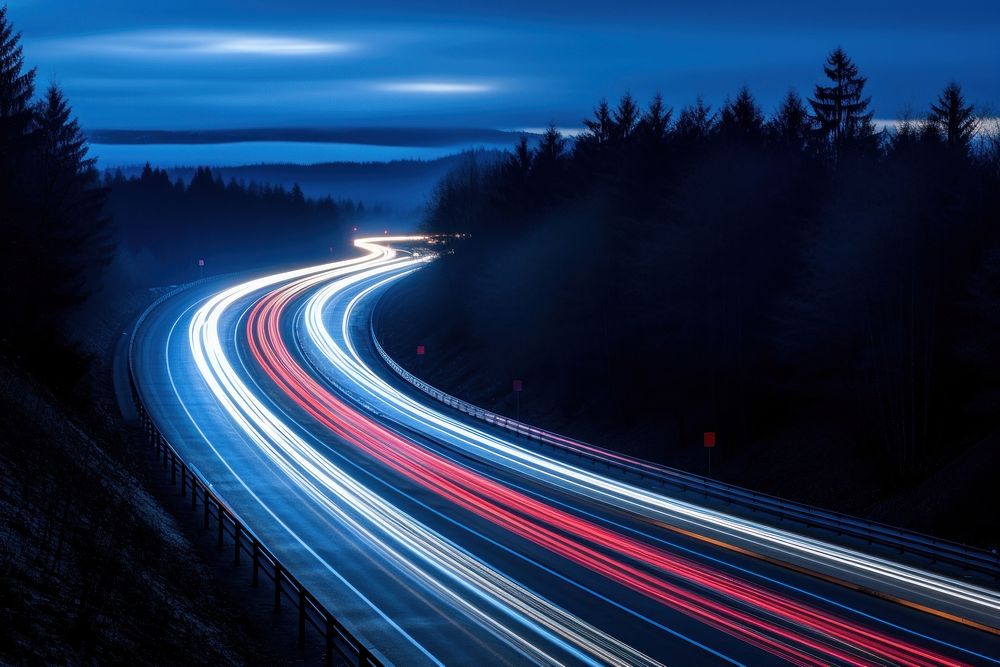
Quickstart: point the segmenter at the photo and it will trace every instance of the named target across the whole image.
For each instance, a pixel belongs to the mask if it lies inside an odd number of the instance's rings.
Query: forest
[[[115,221],[124,271],[134,282],[148,286],[181,282],[198,278],[206,267],[212,274],[290,262],[308,262],[347,252],[353,224],[365,218],[367,213],[364,204],[347,199],[335,202],[331,197],[307,198],[297,183],[287,190],[282,186],[239,181],[231,177],[228,182],[218,173],[207,167],[197,167],[189,179],[171,179],[167,171],[147,165],[139,175],[126,178],[120,171],[105,173],[102,184],[108,193],[106,211]]]
[[[414,334],[395,338],[396,351],[409,360],[414,341],[446,350],[427,371],[432,380],[512,413],[510,378],[524,377],[521,414],[641,455],[703,471],[702,432],[718,431],[721,458],[746,463],[766,448],[771,460],[799,461],[769,473],[799,477],[803,488],[832,458],[845,461],[828,472],[870,477],[868,501],[923,479],[996,430],[1000,396],[996,358],[1000,296],[1000,150],[996,122],[965,99],[958,82],[947,83],[925,114],[879,129],[860,68],[838,47],[823,64],[822,80],[805,100],[793,90],[768,116],[746,86],[716,110],[700,99],[676,112],[658,95],[643,109],[631,95],[597,106],[581,134],[571,139],[552,127],[534,150],[524,140],[495,168],[469,161],[440,184],[425,218],[428,230],[471,232],[473,239],[422,277],[394,307]],[[767,471],[728,470],[731,480],[767,485]],[[485,390],[457,370],[459,356],[489,379]]]
[[[289,187],[224,179],[208,167],[198,167],[188,179],[171,179],[166,171],[148,165],[138,174],[127,178],[120,172],[100,174],[85,136],[62,89],[53,84],[36,96],[36,70],[26,67],[18,34],[7,18],[7,9],[0,6],[0,227],[5,241],[0,246],[0,355],[64,392],[71,392],[93,361],[79,345],[77,319],[120,299],[123,291],[192,280],[204,276],[283,263],[316,261],[346,252],[353,226],[368,213],[361,202],[307,197],[296,183]]]
[[[245,222],[230,215],[211,220],[194,209],[228,205],[241,215],[253,208],[286,219],[289,237],[303,230],[317,231],[325,219],[324,239],[337,239],[337,226],[359,210],[331,202],[303,200],[295,191],[220,185],[216,177],[202,169],[190,184],[164,183],[152,168],[136,179],[101,178],[69,103],[57,85],[36,93],[36,71],[25,66],[19,36],[0,3],[0,327],[0,597],[0,662],[7,664],[275,664],[269,648],[252,635],[243,607],[221,593],[204,557],[197,552],[147,478],[142,437],[123,421],[112,384],[112,356],[123,331],[155,296],[148,285],[195,277],[197,268],[186,264],[184,234],[201,237],[200,252],[213,253],[224,236],[236,234]],[[152,243],[157,244],[126,273],[122,260]],[[184,218],[185,227],[153,214],[168,211]],[[254,233],[264,233],[265,223],[256,216]]]

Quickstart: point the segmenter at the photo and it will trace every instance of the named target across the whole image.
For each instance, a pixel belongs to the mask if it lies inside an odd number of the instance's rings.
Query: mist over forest
[[[551,128],[535,149],[522,142],[499,166],[468,162],[439,184],[425,221],[427,230],[471,232],[472,240],[399,290],[391,309],[385,336],[413,369],[415,343],[428,345],[427,370],[431,382],[512,415],[511,378],[523,378],[522,417],[609,447],[705,473],[702,431],[718,432],[716,471],[729,481],[863,513],[935,478],[940,499],[914,508],[908,519],[928,530],[965,531],[959,508],[993,501],[979,496],[996,461],[995,439],[1000,398],[996,360],[1000,306],[1000,146],[993,119],[981,117],[958,83],[947,81],[925,112],[890,132],[876,128],[861,68],[837,48],[818,71],[819,84],[804,98],[792,90],[776,110],[762,110],[746,87],[716,110],[699,99],[676,109],[659,96],[643,107],[630,96],[598,104],[575,140]],[[954,499],[945,481],[949,465],[962,466]],[[996,534],[996,522],[969,528],[982,538]],[[821,489],[809,481],[825,474],[837,480]],[[899,507],[892,518],[908,520]]]

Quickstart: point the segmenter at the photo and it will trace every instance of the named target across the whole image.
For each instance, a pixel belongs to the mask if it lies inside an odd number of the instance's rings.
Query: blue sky
[[[630,91],[644,101],[658,90],[677,108],[702,95],[715,106],[746,83],[769,110],[791,86],[806,95],[821,76],[822,60],[830,49],[841,44],[870,78],[869,89],[878,118],[921,112],[951,77],[960,80],[969,98],[996,110],[1000,102],[1000,1],[954,0],[950,2],[847,0],[838,3],[736,2],[551,2],[512,0],[503,3],[366,1],[358,2],[176,0],[172,2],[11,0],[8,15],[22,32],[26,58],[38,67],[41,84],[53,80],[65,88],[85,128],[205,128],[305,125],[435,125],[509,128],[536,127],[551,123],[576,128],[598,99]]]

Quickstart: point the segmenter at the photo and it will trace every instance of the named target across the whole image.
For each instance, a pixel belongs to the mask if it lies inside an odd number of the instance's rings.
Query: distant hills
[[[294,164],[260,164],[230,167],[212,167],[213,171],[220,174],[227,182],[231,177],[237,181],[264,183],[290,188],[297,182],[307,197],[331,196],[335,199],[350,199],[364,202],[366,207],[378,206],[392,209],[395,213],[404,215],[423,207],[438,181],[450,170],[473,155],[480,165],[486,165],[500,158],[501,153],[493,149],[463,152],[433,160],[401,160],[385,162],[336,162],[310,165]],[[194,175],[196,165],[166,168],[171,180],[182,179],[186,182]],[[137,175],[141,170],[140,166],[120,169],[125,176]]]
[[[166,169],[172,180],[180,179],[189,180],[198,166],[209,166],[226,179],[286,186],[299,185],[306,196],[363,201],[368,206],[382,206],[404,215],[422,207],[438,181],[472,150],[483,164],[497,159],[500,154],[496,147],[514,146],[523,133],[534,143],[538,138],[538,134],[484,128],[382,127],[328,128],[264,128],[177,130],[93,129],[85,133],[92,144],[135,146],[234,144],[252,142],[282,142],[324,144],[344,144],[385,147],[454,149],[454,154],[434,159],[403,159],[387,161],[345,161],[299,164],[287,160],[288,150],[284,151],[285,160],[269,162],[266,150],[253,163],[233,162],[236,166],[219,166],[220,160],[193,159],[191,164],[160,160],[155,149],[146,154],[140,149],[141,159],[120,169],[126,176],[137,175],[146,161]]]
[[[145,144],[209,144],[272,141],[363,144],[378,146],[435,147],[459,146],[474,144],[514,144],[522,132],[480,128],[408,128],[396,127],[340,128],[278,128],[180,130],[93,129],[86,132],[88,140],[93,143],[138,145]]]

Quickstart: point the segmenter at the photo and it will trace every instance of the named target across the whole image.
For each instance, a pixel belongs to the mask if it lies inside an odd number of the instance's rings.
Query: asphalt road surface
[[[778,525],[643,483],[638,474],[611,472],[487,425],[420,394],[385,364],[371,340],[371,311],[384,289],[434,260],[434,250],[415,238],[359,240],[359,254],[345,261],[254,278],[219,278],[183,289],[150,310],[133,336],[129,357],[141,399],[158,428],[181,456],[314,594],[385,661],[397,664],[770,664],[1000,664],[1000,597],[995,583],[920,565],[874,547],[827,539],[802,527]]]

